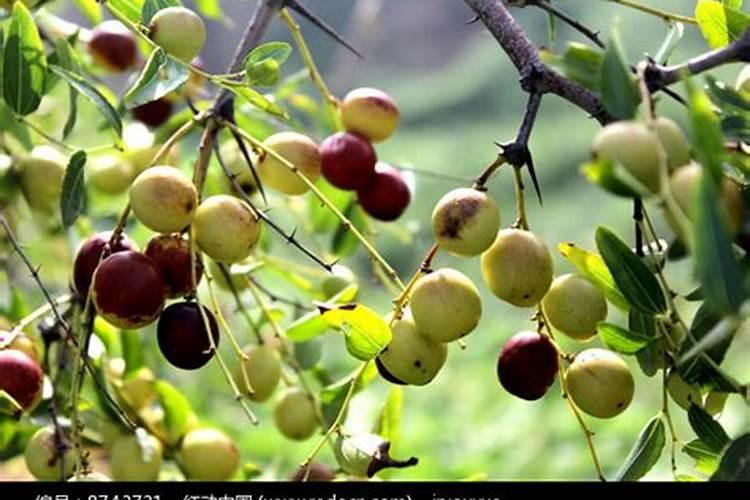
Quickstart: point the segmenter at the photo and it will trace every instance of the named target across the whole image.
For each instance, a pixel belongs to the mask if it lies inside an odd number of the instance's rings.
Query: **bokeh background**
[[[352,56],[303,19],[299,21],[330,88],[339,96],[357,86],[375,86],[392,94],[401,105],[402,123],[394,138],[376,147],[381,160],[414,169],[415,199],[404,217],[395,225],[374,225],[376,245],[404,277],[412,273],[432,243],[429,222],[433,204],[449,189],[468,184],[495,155],[494,141],[511,141],[520,123],[526,101],[513,66],[481,24],[467,24],[473,15],[463,2],[452,0],[306,0],[306,4],[348,38],[365,56],[364,60]],[[583,435],[555,386],[542,401],[530,403],[515,399],[501,389],[495,375],[496,357],[505,340],[520,329],[532,328],[531,310],[519,310],[495,299],[481,283],[478,259],[462,259],[440,254],[434,265],[455,267],[472,277],[482,290],[484,313],[478,330],[468,338],[464,351],[452,344],[446,366],[433,383],[423,388],[405,387],[401,437],[395,454],[420,457],[418,467],[390,473],[391,479],[591,479],[595,477]],[[552,96],[545,97],[530,143],[545,200],[542,207],[528,189],[529,220],[533,230],[542,235],[555,255],[556,273],[572,271],[554,249],[559,242],[570,241],[593,250],[594,228],[604,224],[627,236],[631,235],[630,203],[612,197],[588,183],[577,170],[586,159],[596,123],[564,101]],[[179,373],[162,362],[147,331],[143,344],[152,369],[185,391],[201,418],[226,430],[241,447],[244,461],[259,465],[267,478],[283,477],[310,452],[314,439],[302,444],[285,441],[270,423],[270,406],[257,407],[262,424],[252,428],[234,402],[215,365],[196,373]],[[607,37],[615,26],[620,32],[632,62],[656,52],[668,29],[662,21],[603,1],[568,0],[556,3]],[[646,421],[661,409],[661,379],[636,376],[636,400],[624,414],[607,422],[589,418],[602,464],[609,475],[618,469]],[[210,72],[222,72],[231,57],[244,22],[250,17],[255,1],[221,1],[230,21],[209,23],[210,34],[203,58]],[[65,285],[65,266],[75,242],[65,241],[51,248],[43,232],[24,226],[25,244],[51,281],[61,290]],[[555,41],[550,39],[546,16],[538,9],[515,11],[536,45],[562,50],[566,42],[586,40],[559,22]],[[390,386],[380,379],[355,397],[346,425],[353,429],[370,429]],[[362,301],[385,313],[392,298],[373,276],[367,255],[362,250],[344,262],[357,271],[363,283]],[[505,227],[513,222],[515,214],[511,171],[500,171],[489,187],[500,206]],[[355,366],[346,356],[341,337],[333,331],[325,337],[322,363],[341,376]],[[733,437],[749,427],[746,409],[741,399],[731,397],[720,421]],[[749,337],[740,335],[725,366],[741,380],[748,380]],[[707,49],[696,27],[687,27],[685,38],[672,59],[678,61]],[[684,262],[668,266],[669,275],[678,291],[691,290],[691,271]],[[683,411],[672,405],[680,438],[686,442],[693,438]],[[693,2],[662,0],[658,7],[690,15]],[[647,479],[669,479],[668,450]],[[682,109],[665,99],[658,109],[682,123],[686,120]],[[265,40],[291,40],[285,26],[276,20]],[[299,70],[301,63],[295,55],[284,67],[285,76]],[[732,82],[740,68],[734,66],[718,72],[720,77]],[[689,473],[692,460],[678,455],[679,469]],[[250,338],[239,320],[232,320],[239,334]],[[284,284],[269,278],[268,285],[285,292]],[[610,320],[623,320],[612,307]],[[567,349],[580,349],[585,346],[563,343]],[[660,219],[658,207],[649,207],[656,219]],[[326,449],[320,459],[333,463]],[[635,359],[627,360],[638,373]],[[681,303],[688,315],[691,306]]]

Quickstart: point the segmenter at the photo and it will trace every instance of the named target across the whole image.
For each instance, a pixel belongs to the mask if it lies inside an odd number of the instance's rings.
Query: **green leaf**
[[[617,286],[629,303],[644,313],[658,314],[666,312],[666,302],[662,291],[656,279],[647,266],[634,252],[611,231],[604,227],[599,227],[596,232],[596,242],[600,253],[611,273]]]
[[[696,313],[690,329],[690,335],[683,341],[678,362],[678,366],[683,377],[687,380],[703,384],[708,383],[704,375],[713,373],[713,367],[721,364],[738,328],[738,320],[732,316],[724,317],[711,311],[704,303]]]
[[[718,468],[720,460],[720,455],[712,450],[704,443],[699,439],[695,439],[685,445],[681,450],[695,460],[695,466],[697,471],[707,475],[713,474]]]
[[[750,16],[738,10],[732,5],[723,4],[718,1],[701,0],[697,5],[695,11],[695,17],[702,34],[711,48],[716,49],[723,47],[727,45],[741,36],[750,24]]]
[[[61,67],[52,64],[49,69],[65,80],[68,84],[94,104],[97,110],[102,114],[119,138],[122,133],[122,125],[119,114],[109,102],[94,86],[79,75],[71,72]]]
[[[223,11],[220,4],[220,0],[194,0],[195,5],[198,11],[205,17],[216,20],[221,18],[223,14]]]
[[[543,61],[559,71],[568,78],[593,91],[598,92],[600,88],[600,75],[603,57],[601,52],[585,44],[574,42],[567,43],[566,51],[561,55],[557,55],[547,50],[541,50],[540,55]]]
[[[654,341],[654,337],[648,337],[641,334],[620,327],[610,323],[602,322],[598,324],[597,331],[600,338],[609,349],[624,354],[629,355],[636,354],[645,348]]]
[[[617,480],[622,481],[636,481],[642,477],[656,464],[662,453],[665,443],[665,427],[660,417],[656,416],[649,421],[642,431],[617,475]]]
[[[345,336],[347,351],[356,358],[365,361],[373,360],[390,342],[392,338],[392,333],[388,324],[379,314],[367,307],[360,304],[352,306],[341,306],[325,311],[322,316],[330,326],[342,331]]]
[[[78,10],[86,19],[91,25],[97,25],[102,22],[103,16],[101,7],[97,0],[73,0]]]
[[[169,443],[177,443],[181,437],[185,435],[189,428],[193,411],[188,399],[177,389],[166,381],[158,380],[154,384],[154,389],[158,400],[164,412],[164,422],[167,434],[167,439]]]
[[[56,50],[54,54],[54,61],[50,60],[50,62],[56,64],[65,69],[74,73],[80,72],[80,66],[74,51],[67,39],[62,38],[57,41]],[[77,110],[78,92],[74,87],[70,86],[69,91],[69,105],[68,116],[63,131],[63,139],[67,138],[75,126],[77,119]],[[55,73],[49,73],[49,76],[56,76]],[[52,79],[48,77],[48,80]]]
[[[750,111],[750,101],[745,94],[738,91],[734,88],[724,82],[718,81],[712,75],[707,75],[706,78],[707,85],[706,89],[709,96],[716,105],[724,109],[730,109],[733,111]]]
[[[44,49],[40,36],[31,14],[26,6],[21,2],[16,2],[13,6],[11,21],[3,56],[3,93],[5,101],[12,110],[19,115],[25,116],[35,111],[39,106],[45,87],[45,80],[47,65]]]
[[[625,298],[619,290],[616,285],[613,277],[600,255],[581,248],[572,243],[559,243],[558,249],[564,258],[570,262],[580,274],[587,278],[604,294],[608,301],[623,311],[628,311],[630,306]]]
[[[121,337],[123,357],[126,362],[126,375],[133,373],[145,366],[145,355],[141,340],[140,332],[129,330],[122,330]]]
[[[718,469],[711,478],[711,481],[749,481],[750,479],[750,449],[750,434],[745,434],[733,441],[724,453]]]
[[[125,106],[129,109],[157,100],[178,88],[188,80],[189,70],[170,56],[168,56],[161,48],[153,51],[135,83],[127,92],[124,98]]]
[[[590,182],[617,196],[632,198],[643,197],[650,195],[650,191],[621,164],[618,162],[614,162],[606,158],[600,158],[587,162],[581,165],[580,171]]]
[[[726,314],[737,312],[746,296],[741,268],[734,255],[731,239],[726,228],[726,221],[719,205],[722,201],[719,189],[708,175],[702,175],[700,181],[697,196],[699,201],[695,204],[693,229],[694,243],[694,257],[697,276],[701,282],[706,302],[715,311]]]
[[[660,47],[657,51],[654,60],[660,64],[667,64],[668,60],[672,53],[678,46],[684,35],[685,27],[683,23],[677,22],[669,21],[670,28]]]
[[[403,391],[401,387],[395,386],[391,388],[380,412],[373,433],[379,435],[391,443],[391,452],[395,451],[400,440],[401,424],[401,416],[403,405]]]
[[[614,32],[606,48],[600,71],[601,92],[602,102],[607,111],[615,117],[622,120],[631,119],[635,116],[640,100],[638,88],[620,41],[619,34]]]
[[[289,117],[285,110],[262,94],[251,88],[244,83],[233,83],[226,80],[216,82],[224,88],[226,88],[252,105],[269,114],[286,119]]]
[[[107,3],[113,8],[120,12],[132,22],[137,24],[140,20],[141,10],[144,0],[108,0]]]
[[[324,319],[319,311],[313,311],[302,316],[291,324],[286,331],[286,337],[295,342],[303,342],[308,341],[326,332],[329,328],[328,322]],[[331,298],[328,303],[331,304],[342,304],[351,302],[356,297],[358,290],[358,286],[354,284],[349,286]]]
[[[700,440],[713,452],[720,453],[731,440],[720,424],[703,409],[695,404],[691,404],[688,414],[689,423]]]
[[[247,70],[248,67],[260,64],[269,59],[275,60],[281,66],[288,58],[292,51],[291,45],[285,42],[269,42],[260,45],[253,49],[246,57],[244,62],[244,66]]]
[[[4,101],[0,100],[0,130],[10,135],[17,140],[27,151],[31,150],[34,146],[30,133],[26,125],[20,122],[8,107]]]
[[[327,424],[331,425],[340,411],[347,394],[352,379],[360,369],[358,368],[353,373],[338,381],[323,388],[319,395],[323,416]],[[377,369],[374,363],[370,363],[360,377],[356,381],[353,394],[355,394],[368,386],[372,381],[378,377]]]
[[[60,205],[63,227],[67,229],[73,225],[83,210],[85,202],[85,190],[84,167],[88,158],[84,151],[77,151],[71,156],[67,166],[63,180]]]
[[[23,411],[23,409],[19,403],[11,396],[4,390],[0,390],[0,415],[7,415],[16,416],[20,415]]]
[[[182,6],[182,2],[178,0],[144,0],[141,12],[141,21],[143,25],[148,26],[152,18],[159,10],[170,7]]]

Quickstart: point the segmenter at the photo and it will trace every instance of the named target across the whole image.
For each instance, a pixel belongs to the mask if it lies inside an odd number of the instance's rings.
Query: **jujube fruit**
[[[258,216],[252,208],[245,202],[229,195],[216,195],[207,198],[201,203],[196,212],[193,222],[193,228],[195,240],[199,248],[207,255],[217,261],[230,264],[241,261],[248,257],[255,246],[260,236],[261,224]]]
[[[357,277],[351,269],[341,264],[335,264],[331,270],[331,274],[324,279],[321,285],[321,289],[326,299],[329,299],[345,289],[349,286],[357,283]]]
[[[389,376],[403,384],[424,385],[433,380],[445,363],[447,356],[447,346],[443,343],[428,339],[420,334],[417,326],[408,310],[401,319],[395,321],[391,327],[393,335],[392,340],[377,357],[379,371],[383,374],[384,369]],[[388,376],[383,377],[390,380]]]
[[[670,371],[667,380],[667,390],[673,401],[685,410],[689,410],[691,405],[702,406],[703,400],[700,390],[698,386],[688,384],[676,371]]]
[[[79,248],[76,254],[73,267],[73,284],[75,289],[82,298],[85,298],[89,288],[95,271],[100,262],[105,249],[109,244],[112,234],[110,231],[95,234],[86,239]],[[134,245],[124,233],[120,233],[114,244],[109,249],[109,253],[115,253],[127,250],[135,250]]]
[[[160,98],[135,107],[131,111],[134,118],[142,123],[151,127],[158,127],[167,122],[171,116],[174,106],[173,102],[165,97]]]
[[[110,451],[110,463],[112,476],[115,481],[154,481],[158,478],[162,462],[163,447],[160,441],[150,434],[141,440],[133,435],[124,435],[114,443]],[[145,446],[142,446],[141,441],[145,441]]]
[[[133,165],[128,161],[120,157],[113,155],[106,155],[91,159],[90,166],[88,169],[88,182],[94,189],[102,193],[112,195],[121,193],[127,190],[130,186],[135,176],[135,171]]]
[[[246,160],[236,141],[230,140],[221,145],[220,151],[222,160],[225,166],[234,177],[236,182],[241,188],[244,193],[249,194],[255,191],[258,187],[250,166]],[[251,148],[245,148],[254,166],[257,164],[257,157],[253,152]],[[234,192],[234,185],[225,176],[221,176],[225,181],[230,192]]]
[[[67,162],[65,156],[51,146],[36,146],[28,156],[24,157],[18,162],[19,172],[19,181],[23,195],[29,206],[32,210],[44,215],[53,215],[59,208],[62,184]]]
[[[745,65],[740,72],[736,81],[735,86],[736,90],[744,94],[750,94],[750,65]]]
[[[206,29],[203,20],[195,12],[183,7],[168,7],[158,11],[152,18],[149,27],[149,34],[152,40],[172,56],[185,62],[190,62],[199,54],[205,44],[206,36]]]
[[[142,409],[152,404],[156,398],[156,392],[154,386],[156,378],[152,370],[146,367],[142,367],[135,372],[125,376],[125,378],[120,380],[117,389],[117,396],[125,402],[128,407],[137,412]]]
[[[564,375],[568,392],[573,401],[583,412],[598,418],[611,418],[625,411],[632,400],[634,392],[634,380],[628,365],[616,354],[605,349],[593,348],[578,353]]]
[[[703,173],[704,168],[698,163],[692,162],[687,165],[675,170],[670,177],[669,186],[674,199],[689,219],[694,217],[694,207],[698,189]],[[744,206],[739,186],[726,177],[722,178],[720,197],[723,203],[724,212],[729,224],[729,228],[732,233],[736,233],[741,227],[744,220]]]
[[[661,182],[661,170],[665,154],[657,135],[645,125],[634,121],[618,121],[610,124],[601,129],[595,137],[592,148],[595,156],[599,158],[607,159],[620,164],[636,179],[646,188],[653,193],[659,193]]]
[[[149,257],[137,252],[128,250],[112,254],[101,262],[94,273],[92,288],[92,300],[98,313],[111,324],[121,329],[137,329],[152,323],[160,314],[166,298],[166,286],[160,271]]]
[[[187,370],[194,370],[200,368],[209,362],[215,354],[214,347],[218,347],[220,336],[218,326],[212,312],[203,306],[206,322],[203,315],[195,302],[173,303],[162,312],[157,325],[157,336],[159,348],[165,359],[175,367]],[[207,323],[213,340],[213,346],[208,336]]]
[[[386,222],[390,222],[399,218],[407,208],[411,200],[411,192],[401,172],[397,169],[379,161],[375,168],[375,173],[367,186],[357,191],[357,198],[363,210],[373,218]]]
[[[328,482],[333,481],[336,477],[336,472],[328,465],[317,462],[313,462],[306,466],[301,466],[297,467],[289,478],[290,481],[299,482],[303,481],[314,482]]]
[[[338,188],[345,190],[356,190],[366,187],[374,174],[375,165],[377,160],[376,154],[370,142],[358,135],[346,132],[337,132],[324,140],[320,145],[321,166],[323,175],[329,183]]]
[[[25,353],[15,349],[2,349],[0,353],[0,390],[5,392],[13,398],[24,411],[37,404],[42,393],[44,376],[39,363]]]
[[[481,254],[492,244],[500,228],[500,211],[491,196],[485,192],[476,189],[464,188],[459,188],[451,191],[441,198],[436,205],[432,214],[432,224],[433,234],[440,247],[454,254],[465,256],[473,256]]]
[[[234,372],[234,379],[240,391],[253,401],[262,402],[268,400],[275,390],[281,378],[282,368],[279,354],[273,348],[265,345],[254,345],[244,350],[247,359],[240,361],[244,366],[247,377],[247,382],[240,367]],[[252,391],[246,386],[248,381]]]
[[[122,72],[134,66],[137,61],[137,45],[135,36],[121,21],[109,20],[101,23],[92,30],[88,48],[94,62],[110,72]]]
[[[725,406],[729,393],[726,392],[710,391],[707,395],[704,402],[704,410],[713,416],[721,413]]]
[[[532,232],[519,229],[503,229],[498,234],[493,244],[481,255],[481,269],[483,280],[492,293],[502,300],[519,307],[531,307],[539,303],[547,292],[551,284],[553,276],[553,261],[548,249],[541,239]]]
[[[276,427],[285,437],[292,440],[301,441],[305,440],[312,436],[318,427],[317,413],[315,406],[315,401],[306,393],[300,389],[296,388],[290,388],[285,391],[273,409],[273,416]]]
[[[350,91],[344,98],[340,106],[340,111],[343,122],[348,131],[360,134],[375,142],[380,142],[391,136],[399,124],[400,114],[398,107],[394,99],[383,91],[372,88],[363,87]]]
[[[237,470],[240,462],[240,453],[234,441],[220,430],[208,428],[194,430],[186,434],[182,441],[179,454],[182,466],[187,478],[191,480],[212,481],[225,481],[231,479]]]
[[[6,345],[10,337],[11,333],[0,329],[0,349],[7,349],[19,351],[25,354],[38,364],[40,360],[39,352],[35,342],[25,334],[21,332],[15,334],[13,340]]]
[[[162,233],[170,233],[179,232],[191,223],[198,204],[197,191],[191,181],[177,168],[169,166],[156,166],[147,169],[137,176],[130,189],[130,202],[133,211],[138,220],[151,230]]]
[[[665,117],[657,117],[654,123],[654,130],[666,154],[668,166],[670,170],[680,167],[689,163],[691,158],[691,148],[686,136],[677,123],[670,119]]]
[[[303,134],[287,131],[274,134],[264,140],[264,146],[273,151],[293,165],[297,169],[296,173],[272,154],[264,151],[257,166],[257,172],[263,185],[287,195],[301,195],[308,191],[309,187],[298,175],[304,175],[310,182],[315,182],[321,174],[321,158],[317,146],[313,140]]]
[[[581,276],[573,274],[565,274],[554,279],[542,302],[543,309],[547,319],[558,330],[569,337],[578,340],[586,340],[596,335],[598,322],[606,320],[608,308],[606,300],[602,292],[587,279]]]
[[[417,281],[411,293],[410,302],[412,314],[418,330],[426,338],[436,342],[451,342],[467,335],[475,329],[480,319],[482,311],[481,301],[478,289],[470,279],[455,269],[444,268],[424,276]]]
[[[167,288],[167,297],[172,298],[182,297],[194,290],[193,278],[197,286],[202,277],[203,269],[199,256],[195,254],[191,260],[190,245],[188,239],[177,233],[153,236],[148,242],[144,253],[151,258],[161,272]],[[191,268],[191,261],[195,264]]]
[[[58,443],[55,428],[50,425],[41,428],[33,435],[27,444],[24,455],[26,467],[36,479],[43,481],[53,481],[60,480],[63,476],[68,477],[73,474],[75,463],[75,455],[65,436],[61,436],[62,443]],[[60,444],[61,449],[57,450]]]
[[[497,374],[501,385],[511,394],[522,399],[532,401],[542,398],[554,382],[559,370],[559,358],[557,350],[548,337],[538,332],[524,331],[513,335],[505,344],[500,353],[497,364]]]

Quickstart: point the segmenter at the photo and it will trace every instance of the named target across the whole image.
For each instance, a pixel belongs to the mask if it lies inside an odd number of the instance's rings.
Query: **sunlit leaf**
[[[576,269],[579,273],[587,278],[604,294],[608,301],[623,311],[627,311],[630,307],[627,301],[618,289],[610,272],[600,255],[581,248],[572,243],[559,243],[558,249],[564,258],[570,262]]]
[[[392,336],[390,327],[380,314],[361,304],[357,304],[352,307],[344,306],[337,307],[324,312],[323,316],[330,326],[340,330],[344,333],[348,352],[356,358],[365,361],[373,359],[390,343]]]
[[[13,6],[10,26],[5,44],[3,56],[3,93],[6,104],[18,115],[27,115],[35,111],[39,106],[45,87],[45,80],[47,65],[46,57],[41,38],[30,12],[23,2],[15,2]]]
[[[630,355],[638,353],[649,345],[654,339],[618,326],[610,323],[602,322],[597,327],[597,332],[599,337],[609,349],[623,354]]]
[[[126,94],[124,100],[126,107],[130,109],[156,100],[175,90],[187,81],[189,76],[189,70],[172,57],[167,55],[161,48],[152,52],[147,62],[136,81]]]

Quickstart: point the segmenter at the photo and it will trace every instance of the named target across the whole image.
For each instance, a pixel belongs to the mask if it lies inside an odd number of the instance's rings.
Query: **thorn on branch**
[[[365,57],[350,43],[341,35],[337,32],[325,21],[302,4],[297,0],[284,0],[283,4],[300,15],[355,55],[361,59]]]

